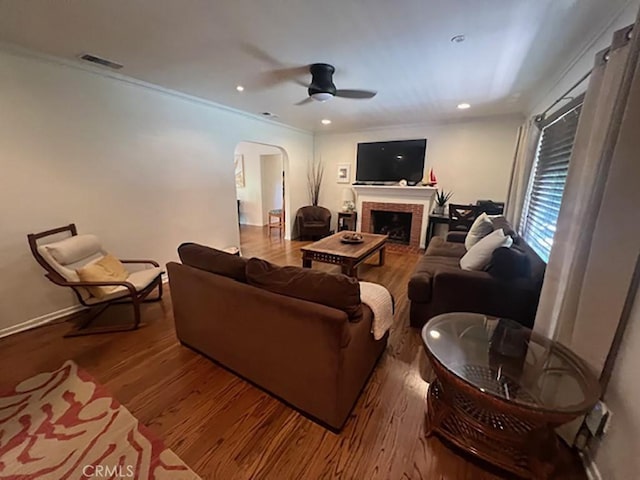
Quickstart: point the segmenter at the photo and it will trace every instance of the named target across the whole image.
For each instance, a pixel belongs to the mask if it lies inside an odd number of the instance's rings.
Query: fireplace
[[[376,234],[384,234],[389,235],[388,242],[406,245],[410,245],[411,235],[412,212],[397,212],[378,210],[371,210],[371,231]]]
[[[421,230],[423,221],[424,205],[418,204],[379,202],[362,202],[361,231],[371,233],[385,234],[389,235],[388,246],[390,251],[409,252],[418,252],[420,248]]]

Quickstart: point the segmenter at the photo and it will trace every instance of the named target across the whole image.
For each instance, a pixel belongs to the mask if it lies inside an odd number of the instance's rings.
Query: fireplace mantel
[[[363,202],[372,202],[394,204],[418,204],[423,206],[423,210],[422,221],[420,227],[420,239],[419,248],[425,248],[426,238],[426,229],[428,221],[428,216],[432,209],[432,203],[437,189],[433,187],[414,186],[416,187],[404,186],[352,185],[357,196],[356,201],[356,208],[358,213],[357,226],[357,230],[361,232],[362,226],[363,211],[362,208]]]
[[[412,198],[423,198],[431,200],[435,195],[437,189],[434,187],[422,186],[399,186],[395,185],[391,186],[371,185],[353,185],[352,187],[358,195],[368,195]]]

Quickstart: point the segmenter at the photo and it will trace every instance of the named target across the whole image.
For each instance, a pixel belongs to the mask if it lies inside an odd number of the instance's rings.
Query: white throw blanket
[[[374,315],[372,325],[372,334],[376,340],[380,340],[390,328],[393,323],[394,309],[392,297],[388,290],[384,286],[373,283],[360,281],[360,285],[361,301],[370,307]]]

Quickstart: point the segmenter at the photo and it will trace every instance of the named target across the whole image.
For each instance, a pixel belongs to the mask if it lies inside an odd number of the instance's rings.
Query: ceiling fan
[[[353,99],[369,99],[375,96],[377,92],[367,90],[351,89],[337,89],[333,81],[333,75],[335,71],[335,67],[325,63],[317,63],[309,65],[309,71],[312,77],[311,82],[308,86],[308,97],[295,104],[300,105],[312,102],[314,100],[322,102],[326,101],[334,97],[339,97]]]

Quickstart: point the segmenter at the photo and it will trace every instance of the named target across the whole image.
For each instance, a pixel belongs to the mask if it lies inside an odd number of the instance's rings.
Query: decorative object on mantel
[[[307,178],[311,204],[314,206],[318,206],[320,190],[324,172],[324,166],[321,160],[316,160],[315,157],[309,167]]]
[[[433,170],[433,168],[430,168],[427,175],[423,180],[422,184],[426,186],[430,186],[432,187],[436,185],[437,185],[437,178]]]
[[[440,214],[444,214],[446,204],[453,195],[453,192],[446,192],[443,190],[437,190],[435,198],[436,205],[433,210],[433,213]]]
[[[337,183],[350,183],[351,179],[351,165],[349,164],[340,164],[338,165],[337,176]]]
[[[342,212],[353,212],[355,209],[355,204],[354,199],[355,199],[353,190],[350,188],[343,188],[342,193]]]
[[[237,188],[241,188],[245,187],[244,163],[244,158],[242,154],[235,154],[234,157],[235,179],[236,185]]]
[[[362,235],[358,233],[344,233],[341,238],[341,242],[345,243],[356,244],[363,243],[364,239]]]

